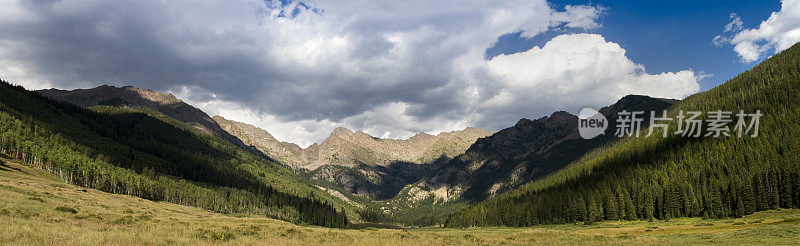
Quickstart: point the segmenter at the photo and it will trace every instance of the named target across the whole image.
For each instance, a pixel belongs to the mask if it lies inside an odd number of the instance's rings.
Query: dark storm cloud
[[[236,119],[237,115],[256,121],[279,138],[307,144],[322,139],[336,124],[357,128],[382,137],[406,137],[418,131],[455,130],[469,125],[494,129],[512,124],[519,118],[540,115],[565,105],[554,99],[564,95],[556,92],[540,95],[542,89],[555,88],[554,81],[573,80],[569,75],[582,71],[553,72],[564,76],[554,79],[548,74],[519,75],[530,67],[526,59],[538,62],[549,57],[579,54],[562,51],[571,47],[608,45],[597,41],[565,45],[553,53],[531,53],[532,59],[520,56],[498,64],[519,69],[514,71],[497,70],[483,56],[501,34],[518,33],[531,36],[554,27],[593,29],[600,11],[588,6],[567,7],[563,12],[553,11],[545,1],[459,1],[415,2],[334,0],[302,3],[287,1],[142,1],[12,1],[0,10],[0,77],[35,88],[48,87],[68,88],[96,86],[101,84],[126,85],[175,92],[212,114],[219,114]],[[590,92],[602,96],[592,102],[611,101],[616,95]],[[623,50],[622,57],[615,57],[620,64],[627,65]],[[631,76],[627,69],[616,75]],[[613,81],[631,81],[616,77]],[[608,83],[592,80],[584,83]]]
[[[216,94],[220,99],[247,103],[261,110],[293,119],[323,119],[340,120],[389,102],[408,102],[417,104],[413,113],[426,117],[457,107],[459,103],[452,93],[428,93],[451,82],[453,58],[464,52],[468,44],[460,41],[450,44],[445,44],[451,34],[438,28],[452,28],[462,32],[466,26],[449,27],[448,16],[462,13],[416,17],[400,15],[384,18],[367,13],[357,23],[319,18],[321,11],[308,12],[308,6],[280,4],[285,7],[276,15],[270,15],[270,5],[257,2],[218,3],[199,7],[195,2],[125,1],[90,1],[84,2],[48,1],[16,4],[31,16],[31,20],[0,23],[3,29],[0,38],[5,44],[14,43],[8,53],[26,68],[27,73],[43,77],[44,83],[63,88],[105,84],[121,85],[126,84],[158,90],[168,90],[180,86],[195,86]],[[309,58],[288,55],[284,57],[274,51],[284,48],[302,48],[280,42],[314,41],[320,37],[317,49],[322,50],[322,59],[334,59],[313,64],[292,64]],[[401,32],[410,45],[399,58],[389,52],[397,46],[387,40],[386,33]],[[296,35],[285,31],[306,31],[313,34],[304,40],[280,37]],[[326,47],[331,38],[347,37],[345,47]],[[291,22],[300,15],[306,15],[302,23],[284,28],[271,22]],[[324,30],[330,25],[354,29]],[[340,63],[352,63],[347,69]],[[327,49],[340,54],[326,54]],[[291,9],[292,15],[285,15],[287,9]]]

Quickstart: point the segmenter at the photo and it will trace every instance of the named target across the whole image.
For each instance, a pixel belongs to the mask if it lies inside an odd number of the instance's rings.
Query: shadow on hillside
[[[9,166],[7,166],[3,160],[0,160],[0,171],[10,171]]]
[[[409,229],[407,228],[397,224],[389,223],[384,223],[364,222],[360,222],[358,223],[353,223],[351,224],[346,228],[351,229],[371,229],[369,228],[378,229],[393,229],[398,230]]]
[[[29,174],[28,173],[18,168],[12,167],[6,164],[5,161],[0,159],[0,171],[16,171],[21,172],[25,174]],[[8,159],[12,158],[11,157],[4,154],[0,154],[0,157]]]
[[[394,161],[386,165],[368,165],[364,163],[360,163],[354,167],[335,166],[331,165],[322,167],[316,170],[318,172],[322,171],[331,172],[331,176],[337,182],[330,184],[357,195],[366,195],[378,200],[385,200],[394,198],[403,188],[410,184],[416,183],[425,177],[430,175],[440,166],[450,160],[447,156],[443,155],[430,163],[418,164],[410,162],[398,161]]]

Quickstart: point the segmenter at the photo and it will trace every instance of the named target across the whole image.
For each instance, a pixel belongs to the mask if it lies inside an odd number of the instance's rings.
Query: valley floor
[[[708,243],[731,245],[743,244],[780,245],[800,243],[800,210],[794,209],[761,212],[741,218],[717,220],[705,220],[697,218],[687,218],[665,221],[608,221],[591,225],[550,225],[527,228],[500,228],[452,229],[433,228],[400,230],[390,229],[334,229],[302,226],[267,218],[250,215],[233,216],[209,212],[201,209],[161,202],[155,202],[129,196],[111,194],[66,184],[44,171],[0,157],[0,244],[29,245],[134,245],[149,244],[216,245],[220,244],[243,245],[337,245],[433,245],[450,244],[461,245],[588,244],[700,244]]]

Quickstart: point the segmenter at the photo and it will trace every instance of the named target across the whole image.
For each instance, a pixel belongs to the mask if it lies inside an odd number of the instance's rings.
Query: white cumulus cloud
[[[480,112],[505,112],[513,117],[515,112],[525,115],[539,115],[555,110],[566,110],[573,112],[587,106],[607,105],[626,95],[637,94],[668,98],[681,98],[699,91],[698,78],[691,70],[656,74],[647,74],[643,65],[637,64],[626,57],[626,51],[618,44],[606,41],[602,36],[595,34],[558,35],[542,47],[534,47],[527,51],[508,55],[500,55],[487,62],[485,67],[496,79],[493,83],[485,86],[498,88],[490,91],[500,91],[479,103]],[[505,117],[504,121],[514,120]]]
[[[734,14],[731,14],[731,22],[727,25],[723,34],[715,37],[711,42],[718,46],[725,43],[730,44],[734,46],[734,50],[744,62],[752,62],[764,57],[768,52],[774,54],[786,49],[800,41],[800,0],[783,0],[781,4],[781,10],[773,13],[756,28],[748,29],[742,29],[743,24],[740,18]]]

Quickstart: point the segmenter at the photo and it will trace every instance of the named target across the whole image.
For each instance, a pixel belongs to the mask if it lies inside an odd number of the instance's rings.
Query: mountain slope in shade
[[[404,189],[397,198],[406,203],[415,203],[433,196],[435,202],[445,202],[464,198],[470,201],[479,201],[515,188],[560,169],[588,152],[605,144],[614,139],[615,128],[617,113],[623,110],[648,112],[644,117],[645,124],[649,119],[649,111],[661,111],[674,104],[677,100],[653,98],[645,96],[631,95],[624,97],[614,104],[598,110],[610,120],[606,133],[590,140],[582,139],[578,132],[578,117],[563,111],[556,112],[548,117],[543,117],[535,120],[521,119],[513,126],[499,131],[489,137],[478,139],[467,151],[435,170],[432,175]]]
[[[247,148],[240,140],[222,129],[211,117],[201,110],[190,105],[175,97],[174,95],[155,91],[148,89],[143,90],[131,86],[117,87],[105,85],[90,89],[63,90],[55,89],[37,90],[38,93],[48,98],[77,105],[83,107],[88,107],[99,106],[136,107],[141,106],[153,109],[173,118],[188,124],[192,126],[196,129],[204,133],[215,136],[232,143],[240,147]]]
[[[219,115],[212,118],[226,131],[269,156],[286,165],[306,174],[311,180],[335,186],[361,196],[379,199],[392,198],[402,187],[415,182],[427,175],[438,165],[445,163],[463,152],[478,139],[490,135],[490,131],[470,127],[460,131],[446,132],[435,135],[421,133],[404,140],[376,138],[361,131],[354,132],[342,127],[335,129],[326,140],[319,144],[315,143],[304,149],[294,144],[279,141],[266,131],[249,124],[228,120]]]

